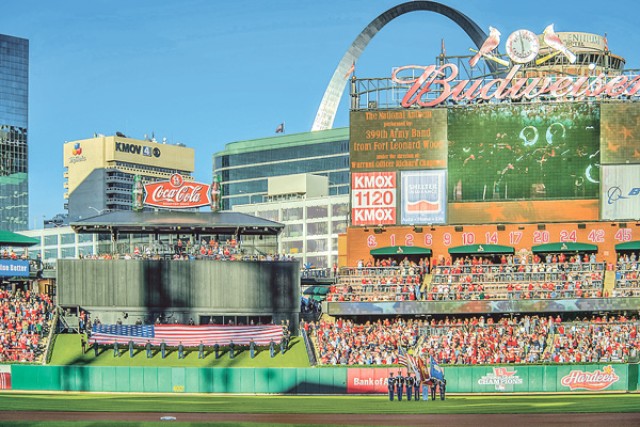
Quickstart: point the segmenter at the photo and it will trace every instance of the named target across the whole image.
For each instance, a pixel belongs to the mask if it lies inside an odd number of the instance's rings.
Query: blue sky
[[[181,142],[196,150],[196,180],[211,181],[212,156],[229,142],[272,136],[278,124],[285,121],[287,134],[310,131],[321,97],[343,53],[367,24],[400,1],[342,0],[211,1],[207,0],[75,0],[71,1],[25,0],[5,2],[0,17],[0,33],[30,39],[30,104],[29,121],[30,189],[30,226],[42,224],[42,219],[63,211],[63,170],[62,143],[92,136],[94,132],[113,135],[117,130],[137,139],[153,132],[158,140],[164,137],[171,143]],[[539,0],[535,2],[457,0],[441,2],[461,11],[487,31],[490,24],[503,33],[502,52],[507,35],[522,27],[540,34],[547,25],[554,22],[556,31],[580,31],[608,35],[610,50],[627,58],[627,68],[640,68],[640,34],[636,22],[637,3],[627,0],[615,2]],[[357,77],[389,77],[392,67],[411,64],[429,65],[439,53],[441,37],[445,40],[448,55],[464,55],[472,45],[462,30],[446,18],[427,11],[403,15],[385,27],[372,41],[356,65]],[[348,127],[348,110],[344,97],[333,127]]]

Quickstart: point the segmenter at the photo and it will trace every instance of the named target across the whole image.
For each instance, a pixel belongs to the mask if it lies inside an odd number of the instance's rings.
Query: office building
[[[0,229],[14,231],[27,229],[29,216],[28,207],[28,146],[27,142],[28,128],[28,119],[29,41],[21,38],[4,35],[0,35]]]

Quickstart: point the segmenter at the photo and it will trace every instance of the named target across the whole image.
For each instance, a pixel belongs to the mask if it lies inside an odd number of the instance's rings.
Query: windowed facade
[[[323,131],[310,132],[227,144],[225,151],[214,154],[214,175],[220,175],[223,189],[223,210],[231,210],[235,206],[266,202],[269,177],[307,173],[328,177],[329,185],[329,195],[349,195],[349,142],[348,127]]]
[[[29,58],[29,44],[28,40],[10,36],[0,35],[0,213],[0,229],[13,231],[24,230],[28,229],[28,147],[27,143],[28,115],[28,80]]]

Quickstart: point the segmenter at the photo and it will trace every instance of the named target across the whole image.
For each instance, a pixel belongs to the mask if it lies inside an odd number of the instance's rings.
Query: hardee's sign
[[[607,365],[602,371],[596,370],[593,372],[586,372],[578,370],[573,370],[561,379],[561,384],[566,387],[568,387],[572,390],[582,389],[592,391],[599,391],[607,388],[619,380],[619,377],[611,365]]]
[[[407,109],[412,106],[425,107],[434,107],[448,100],[457,102],[462,101],[487,100],[531,100],[542,96],[558,99],[577,99],[595,97],[639,96],[640,84],[640,76],[622,76],[608,77],[603,74],[596,76],[528,77],[515,78],[522,65],[515,65],[504,78],[493,79],[487,82],[483,79],[469,79],[457,80],[459,73],[458,67],[454,64],[445,64],[441,66],[431,65],[427,66],[409,65],[400,67],[394,70],[391,78],[394,83],[409,87],[400,104]],[[408,71],[420,75],[416,77],[403,77],[399,75]]]
[[[144,204],[157,207],[170,208],[195,208],[210,205],[211,201],[210,196],[210,186],[196,182],[186,182],[180,174],[175,174],[167,181],[163,181],[145,184],[144,188],[145,192]]]

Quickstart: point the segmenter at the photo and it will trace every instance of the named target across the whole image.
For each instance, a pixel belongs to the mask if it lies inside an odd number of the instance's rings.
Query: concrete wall
[[[71,260],[63,259],[57,261],[57,303],[63,307],[80,307],[91,314],[94,319],[97,315],[103,323],[113,323],[126,312],[129,316],[124,323],[133,323],[137,320],[152,321],[160,314],[173,315],[172,319],[186,323],[191,316],[197,321],[199,315],[232,315],[273,316],[275,322],[288,319],[293,326],[298,324],[300,300],[300,266],[298,262],[250,262],[143,260]]]

